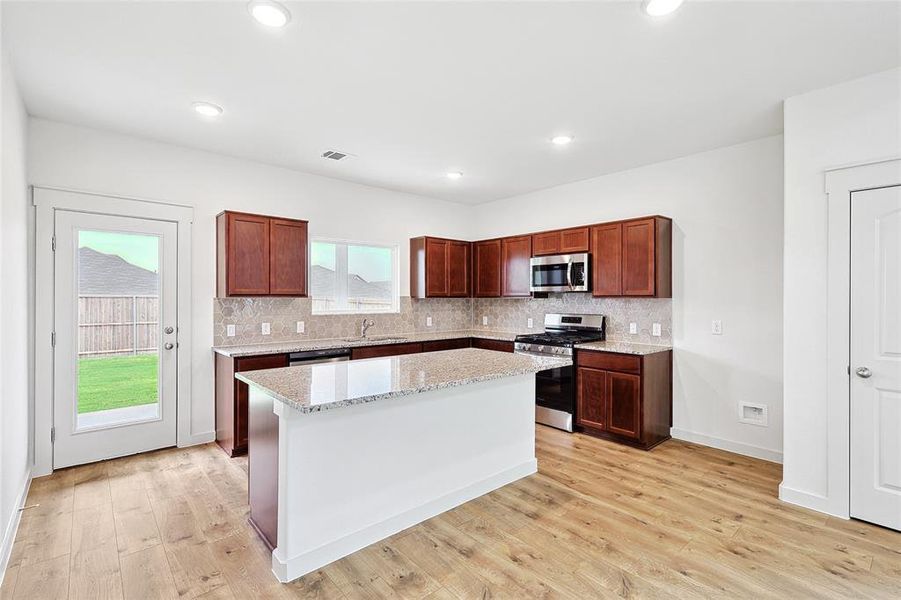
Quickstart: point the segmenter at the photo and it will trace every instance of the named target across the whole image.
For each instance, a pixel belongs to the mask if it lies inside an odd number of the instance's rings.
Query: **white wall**
[[[674,400],[674,432],[675,436],[772,460],[782,459],[782,136],[776,136],[506,199],[475,207],[478,238],[655,214],[674,218],[673,274]],[[739,399],[768,404],[769,427],[761,427],[737,422]],[[712,319],[722,319],[724,334],[716,337],[710,334]]]
[[[28,316],[31,312],[29,301],[28,249],[29,207],[25,169],[27,117],[4,47],[2,53],[2,108],[2,127],[0,133],[2,144],[2,180],[0,194],[0,579],[4,570],[18,517],[18,510],[30,473],[30,402],[29,397],[30,337]]]
[[[895,69],[787,99],[784,106],[785,132],[785,258],[784,339],[785,455],[782,496],[810,507],[838,514],[835,508],[839,495],[847,496],[848,490],[830,489],[830,471],[842,462],[829,457],[838,444],[830,444],[827,404],[827,269],[827,206],[824,188],[825,171],[832,168],[901,157],[901,69]]]
[[[194,206],[193,249],[193,335],[192,434],[199,437],[214,431],[212,340],[213,336],[213,299],[215,295],[215,215],[226,209],[309,219],[311,235],[363,241],[392,243],[400,245],[401,295],[409,295],[409,238],[425,234],[461,237],[468,234],[467,212],[456,204],[341,181],[151,141],[32,118],[29,125],[28,174],[32,185],[65,188]],[[45,397],[36,402],[50,402]]]

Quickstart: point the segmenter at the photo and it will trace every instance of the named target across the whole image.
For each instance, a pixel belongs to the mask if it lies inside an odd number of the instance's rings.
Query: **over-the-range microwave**
[[[535,257],[531,258],[531,277],[530,292],[586,292],[591,291],[590,280],[590,255],[586,253]]]

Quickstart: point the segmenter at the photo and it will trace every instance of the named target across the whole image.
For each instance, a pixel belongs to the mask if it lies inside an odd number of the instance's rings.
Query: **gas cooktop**
[[[515,338],[515,349],[519,352],[545,354],[572,355],[572,348],[575,344],[605,340],[605,316],[599,315],[546,314],[545,319],[545,333],[520,335]]]

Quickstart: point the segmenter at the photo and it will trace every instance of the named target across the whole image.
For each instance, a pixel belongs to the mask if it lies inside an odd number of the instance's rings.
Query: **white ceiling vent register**
[[[354,155],[349,153],[336,150],[328,150],[324,152],[320,155],[324,158],[337,161],[350,157],[354,157]]]

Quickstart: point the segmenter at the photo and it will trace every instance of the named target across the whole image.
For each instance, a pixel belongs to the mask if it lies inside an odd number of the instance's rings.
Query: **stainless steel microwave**
[[[589,253],[533,257],[530,262],[531,270],[531,277],[530,292],[587,292],[591,290],[590,283]]]

